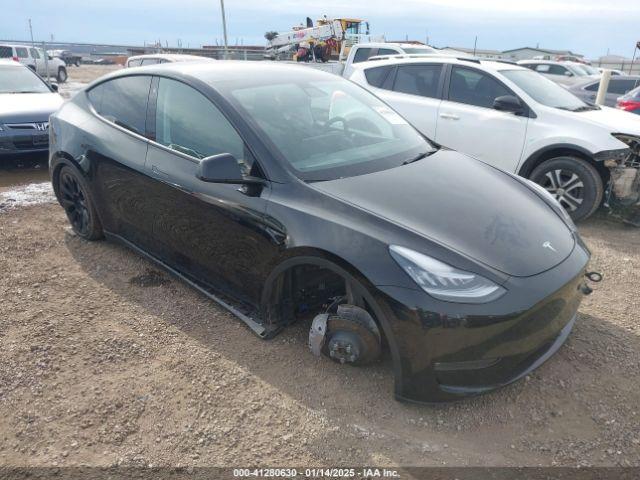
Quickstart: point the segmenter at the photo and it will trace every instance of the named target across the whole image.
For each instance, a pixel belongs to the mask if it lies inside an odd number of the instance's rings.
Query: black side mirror
[[[498,97],[494,100],[493,107],[495,109],[501,111],[511,112],[516,114],[520,114],[524,113],[524,107],[519,98],[515,96],[511,95],[506,95]]]
[[[196,175],[197,178],[204,182],[217,183],[242,184],[265,184],[264,180],[260,178],[248,176],[243,174],[240,166],[237,160],[232,154],[226,153],[205,157],[200,162]]]
[[[50,85],[51,89],[55,92],[58,92],[59,88],[58,84],[54,83],[51,83]]]

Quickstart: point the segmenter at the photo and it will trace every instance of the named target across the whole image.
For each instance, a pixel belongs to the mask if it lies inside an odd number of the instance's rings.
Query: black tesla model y
[[[590,254],[564,211],[542,188],[461,154],[434,145],[378,98],[342,78],[306,67],[262,62],[218,62],[212,63],[177,63],[123,70],[97,80],[50,117],[50,168],[55,192],[76,233],[88,241],[104,237],[124,243],[186,281],[240,318],[257,334],[268,339],[295,321],[308,321],[310,350],[342,363],[357,365],[375,361],[386,348],[393,362],[396,398],[422,402],[446,401],[484,392],[519,379],[540,365],[562,345],[573,326],[582,296],[590,291],[584,277]]]

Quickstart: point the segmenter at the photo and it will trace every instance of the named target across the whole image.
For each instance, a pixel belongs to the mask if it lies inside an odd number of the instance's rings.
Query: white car
[[[179,54],[162,54],[151,54],[132,56],[127,59],[126,66],[127,68],[132,67],[144,66],[157,64],[179,62],[189,62],[198,61],[202,62],[215,61],[215,59],[207,57],[193,55]]]
[[[586,218],[596,210],[602,201],[606,185],[611,181],[613,195],[626,204],[638,202],[638,180],[634,184],[640,165],[640,118],[616,109],[588,105],[562,87],[531,70],[513,64],[448,57],[381,59],[356,65],[350,79],[376,94],[429,138],[441,145],[467,154],[501,169],[528,178],[541,185],[561,203],[574,219]]]
[[[28,67],[43,77],[47,77],[47,66],[49,76],[54,78],[60,83],[65,83],[68,77],[65,62],[58,58],[52,56],[40,48],[23,45],[0,44],[0,59],[11,59]]]
[[[598,71],[589,66],[575,62],[542,61],[532,60],[525,60],[517,62],[520,65],[535,71],[562,85],[571,86],[578,82],[591,78],[598,78],[599,74]]]

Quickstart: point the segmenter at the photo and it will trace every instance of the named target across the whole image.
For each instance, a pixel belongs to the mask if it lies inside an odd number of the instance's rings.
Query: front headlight
[[[576,231],[577,228],[573,220],[567,211],[557,200],[550,192],[540,185],[530,180],[525,179],[529,184],[545,198],[547,199],[550,204],[562,217],[571,230]]]
[[[486,303],[497,299],[506,292],[504,288],[481,276],[473,273],[457,269],[433,258],[404,247],[393,245],[388,248],[392,257],[421,288],[430,295],[440,300],[461,303]]]

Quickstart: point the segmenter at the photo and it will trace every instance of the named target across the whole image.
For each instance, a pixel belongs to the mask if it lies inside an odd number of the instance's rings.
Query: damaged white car
[[[506,171],[520,175],[541,185],[556,198],[575,221],[588,217],[603,203],[613,206],[623,206],[628,221],[639,226],[638,204],[640,195],[640,117],[620,110],[587,104],[563,88],[533,71],[513,64],[467,58],[442,57],[418,58],[389,57],[356,65],[350,79],[370,90],[389,104],[426,136],[441,145],[467,154]]]

